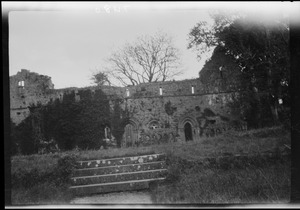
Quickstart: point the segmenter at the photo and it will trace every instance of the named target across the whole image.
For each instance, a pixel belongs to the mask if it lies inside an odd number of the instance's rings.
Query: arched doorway
[[[188,122],[186,122],[184,126],[184,130],[185,138],[186,141],[190,141],[193,140],[192,125]]]
[[[134,146],[138,144],[138,129],[135,123],[131,121],[125,126],[124,130],[123,139],[123,146],[128,147]]]

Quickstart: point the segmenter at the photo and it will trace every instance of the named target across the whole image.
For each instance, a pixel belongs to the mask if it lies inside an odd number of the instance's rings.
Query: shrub
[[[70,183],[70,178],[74,169],[76,168],[76,156],[72,154],[70,155],[66,155],[58,159],[57,165],[55,169],[55,181],[56,185],[61,186],[65,185]]]

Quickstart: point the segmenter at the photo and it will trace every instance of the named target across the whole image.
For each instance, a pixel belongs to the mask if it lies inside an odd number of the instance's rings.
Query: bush
[[[70,178],[74,169],[76,168],[76,156],[74,155],[66,155],[58,159],[58,161],[57,165],[55,169],[55,181],[56,185],[61,186],[65,185],[70,183]]]

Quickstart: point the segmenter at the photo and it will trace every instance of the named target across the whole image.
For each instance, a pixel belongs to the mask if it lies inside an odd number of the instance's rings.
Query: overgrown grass
[[[67,184],[66,186],[58,186],[54,184],[51,182],[45,182],[38,184],[34,185],[29,188],[22,187],[18,188],[13,188],[12,191],[12,205],[43,205],[45,204],[50,205],[65,204],[69,204],[72,199],[74,198],[73,194],[69,192]]]
[[[170,174],[168,180],[177,180],[176,185],[159,186],[156,193],[166,200],[161,200],[154,198],[157,202],[203,202],[210,202],[209,198],[205,198],[190,197],[190,199],[182,198],[176,192],[182,191],[185,185],[189,186],[196,182],[202,188],[197,191],[202,193],[201,189],[211,189],[214,182],[224,185],[224,190],[219,192],[219,196],[213,196],[221,201],[226,201],[221,199],[226,189],[230,189],[230,184],[226,185],[224,183],[236,184],[232,177],[236,176],[238,180],[248,180],[248,178],[254,180],[256,173],[257,177],[261,171],[268,181],[273,178],[268,175],[280,175],[274,171],[285,171],[286,164],[276,164],[272,166],[267,164],[261,168],[246,169],[232,168],[228,172],[228,160],[223,163],[223,169],[216,168],[201,169],[202,166],[193,167],[194,163],[206,157],[216,157],[232,155],[239,153],[255,156],[259,156],[265,152],[270,151],[280,154],[285,151],[289,151],[290,141],[290,133],[281,127],[269,128],[239,132],[229,132],[213,138],[203,138],[198,142],[176,143],[154,145],[146,147],[130,148],[113,148],[105,150],[96,150],[80,151],[76,150],[52,154],[21,156],[16,156],[12,157],[12,166],[11,170],[12,178],[12,205],[37,204],[69,204],[73,196],[68,190],[69,185],[68,181],[76,160],[88,160],[149,154],[158,153],[167,153]],[[197,188],[185,188],[196,194]],[[245,200],[244,197],[233,194],[234,198]],[[174,199],[163,194],[164,191],[169,192],[169,195],[173,195]],[[203,180],[207,180],[207,185],[202,187]],[[287,174],[284,176],[281,174],[282,179],[286,180]],[[239,189],[232,189],[231,191],[237,193]],[[268,185],[263,185],[265,190]],[[212,161],[208,165],[213,166]],[[189,172],[190,168],[195,168]],[[233,162],[232,158],[229,162]]]
[[[278,157],[268,158],[259,157],[246,159],[227,163],[204,165],[193,162],[187,163],[181,159],[181,161],[174,159],[169,170],[169,174],[165,183],[151,190],[152,198],[155,203],[166,204],[174,204],[179,203],[188,204],[192,203],[197,204],[229,204],[240,203],[244,204],[278,203],[288,203],[290,198],[290,176],[290,160],[288,156],[276,156]]]
[[[52,156],[52,158],[41,156],[39,159],[34,156],[28,157],[23,159],[22,162],[19,158],[16,165],[13,160],[12,165],[11,181],[12,186],[12,205],[37,204],[68,204],[74,196],[73,196],[72,192],[68,189],[70,185],[70,178],[73,170],[76,166],[76,158],[71,155],[64,155],[66,154],[58,156]],[[47,158],[50,161],[47,164]]]
[[[244,132],[230,132],[214,138],[208,138],[204,139],[200,142],[189,142],[184,145],[174,145],[167,150],[168,158],[167,160],[169,169],[167,179],[164,184],[159,185],[151,190],[152,198],[156,203],[169,204],[174,204],[179,203],[188,204],[192,203],[197,204],[256,203],[285,203],[289,202],[290,196],[290,176],[291,178],[290,148],[291,143],[290,136],[290,132],[280,127],[274,127],[262,129],[252,130]]]

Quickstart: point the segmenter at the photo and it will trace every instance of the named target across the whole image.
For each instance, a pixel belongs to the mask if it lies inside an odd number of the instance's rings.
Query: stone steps
[[[143,171],[159,169],[163,169],[167,166],[166,165],[165,161],[161,161],[157,162],[153,162],[136,164],[132,164],[111,166],[106,167],[88,168],[78,169],[74,171],[73,176],[74,177],[102,175],[109,174],[123,173],[130,172],[139,171]]]
[[[154,154],[150,155],[146,155],[131,157],[118,158],[84,161],[78,161],[78,165],[72,175],[71,181],[72,185],[70,188],[76,195],[83,195],[95,193],[106,193],[111,192],[144,189],[149,187],[149,183],[155,181],[161,181],[165,179],[167,172],[165,160],[166,156],[163,154]]]
[[[105,175],[88,176],[80,177],[73,177],[72,180],[73,185],[86,185],[91,184],[110,183],[123,181],[138,180],[146,179],[159,178],[164,177],[167,171],[166,169],[160,169],[156,170],[152,170],[133,172],[120,173]]]
[[[121,165],[136,164],[142,163],[153,162],[158,161],[165,160],[165,155],[163,154],[151,154],[153,155],[148,155],[136,156],[128,157],[114,158],[98,160],[78,161],[78,168],[93,168],[109,166]]]

